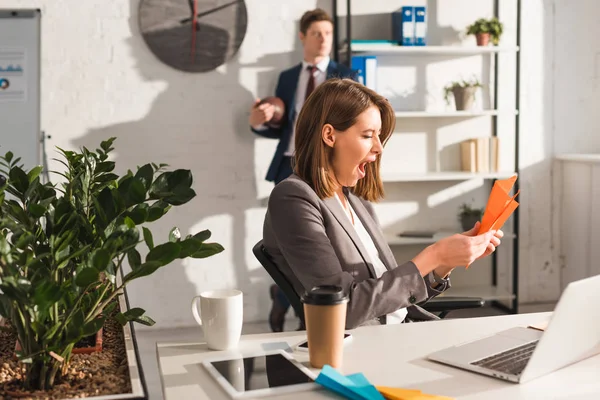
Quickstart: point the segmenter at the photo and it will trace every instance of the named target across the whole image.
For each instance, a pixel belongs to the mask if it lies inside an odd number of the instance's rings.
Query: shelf
[[[448,296],[455,297],[480,297],[486,301],[499,300],[511,300],[515,298],[515,295],[506,290],[493,286],[468,286],[464,287],[451,287],[438,297]]]
[[[453,232],[449,232],[441,231],[436,233],[433,237],[401,237],[396,235],[390,234],[386,234],[386,240],[389,246],[400,246],[421,245],[432,244],[444,238],[452,235],[456,233],[460,233],[459,231]],[[517,236],[513,233],[505,233],[504,239],[509,238],[514,238]]]
[[[386,44],[368,44],[358,43],[352,45],[352,53],[359,53],[394,54],[414,54],[437,55],[466,55],[489,54],[504,52],[516,52],[520,49],[514,45],[514,47],[478,46],[402,46]],[[347,51],[346,46],[343,51]]]
[[[506,172],[477,173],[463,172],[436,172],[420,174],[416,173],[409,174],[403,173],[387,173],[382,171],[381,175],[383,182],[411,182],[434,181],[457,181],[475,179],[505,179],[514,176],[516,173],[510,171]]]
[[[395,114],[396,118],[468,118],[486,116],[493,116],[503,114],[509,114],[514,115],[519,114],[517,110],[477,110],[473,111],[396,111]]]

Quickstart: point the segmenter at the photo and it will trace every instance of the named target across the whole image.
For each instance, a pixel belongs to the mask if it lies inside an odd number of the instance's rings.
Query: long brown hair
[[[335,130],[343,132],[355,124],[359,115],[371,106],[375,106],[380,110],[382,122],[380,140],[384,147],[395,128],[395,114],[387,99],[361,84],[346,78],[342,79],[334,78],[326,81],[315,89],[304,104],[296,122],[295,137],[294,172],[311,186],[321,199],[333,196],[337,184],[329,173],[333,149],[326,145],[322,139],[322,129],[325,124],[331,124]],[[369,201],[377,201],[384,197],[383,185],[380,176],[381,153],[374,162],[366,165],[366,176],[358,181],[357,185],[351,189],[355,194]]]

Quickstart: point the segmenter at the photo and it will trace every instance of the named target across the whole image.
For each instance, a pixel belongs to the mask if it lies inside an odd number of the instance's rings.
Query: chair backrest
[[[291,283],[279,269],[263,245],[263,241],[261,239],[253,248],[253,252],[255,256],[274,281],[284,293],[290,302],[291,305],[294,309],[301,320],[304,321],[304,312],[303,305],[300,299],[300,294],[298,294]]]

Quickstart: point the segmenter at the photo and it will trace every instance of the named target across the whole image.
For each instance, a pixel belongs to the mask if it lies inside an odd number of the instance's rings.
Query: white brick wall
[[[246,126],[247,107],[257,97],[273,91],[278,72],[300,60],[296,22],[303,11],[318,5],[328,9],[331,1],[281,0],[246,0],[249,17],[247,36],[236,58],[212,73],[184,74],[159,63],[146,47],[137,28],[137,0],[4,0],[2,7],[41,7],[43,15],[42,126],[53,137],[48,143],[49,158],[54,157],[53,147],[95,146],[103,139],[117,135],[115,158],[121,171],[152,160],[193,170],[197,198],[154,227],[157,238],[165,239],[169,229],[177,224],[184,232],[210,228],[215,240],[223,244],[227,251],[213,258],[176,263],[130,286],[131,303],[146,308],[160,328],[193,324],[189,309],[190,299],[201,291],[221,287],[238,287],[245,291],[245,320],[265,320],[270,304],[266,291],[270,281],[251,254],[251,246],[261,237],[264,199],[271,188],[263,179],[276,142],[254,138]],[[552,299],[558,295],[554,250],[556,238],[552,235],[552,202],[552,184],[549,157],[576,142],[581,150],[600,142],[588,133],[596,124],[597,113],[588,113],[593,104],[597,68],[577,75],[576,79],[568,72],[577,68],[579,59],[590,65],[590,37],[568,32],[575,24],[582,33],[597,28],[592,20],[578,17],[598,12],[599,4],[590,0],[567,6],[567,1],[524,0],[521,149],[522,175],[521,293],[525,301]],[[434,207],[417,219],[411,217],[420,204],[385,204],[380,207],[381,219],[392,225],[402,220],[410,225],[428,227],[434,214],[459,228],[454,219],[458,202],[472,198],[471,188],[459,186],[428,200],[421,208],[446,196],[453,200]],[[464,14],[462,9],[439,5],[438,24],[449,29],[452,21]],[[387,12],[390,7],[386,2],[370,1],[368,13]],[[489,4],[478,3],[473,18],[489,11]],[[389,194],[402,200],[402,190],[390,187]],[[445,81],[439,70],[433,74],[434,83]],[[573,119],[578,120],[577,130],[568,129]],[[566,141],[566,133],[578,139]]]

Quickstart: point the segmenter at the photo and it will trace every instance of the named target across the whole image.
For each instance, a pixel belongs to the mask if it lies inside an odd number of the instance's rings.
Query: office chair
[[[279,269],[263,246],[263,242],[261,239],[253,248],[253,253],[263,267],[287,297],[291,305],[304,325],[304,310],[303,305],[300,299],[301,295],[296,291],[291,283]],[[439,312],[439,317],[444,318],[451,311],[461,309],[477,308],[482,307],[485,303],[483,299],[472,297],[450,297],[444,296],[442,297],[436,297],[426,302],[419,305],[424,309],[433,313]]]

